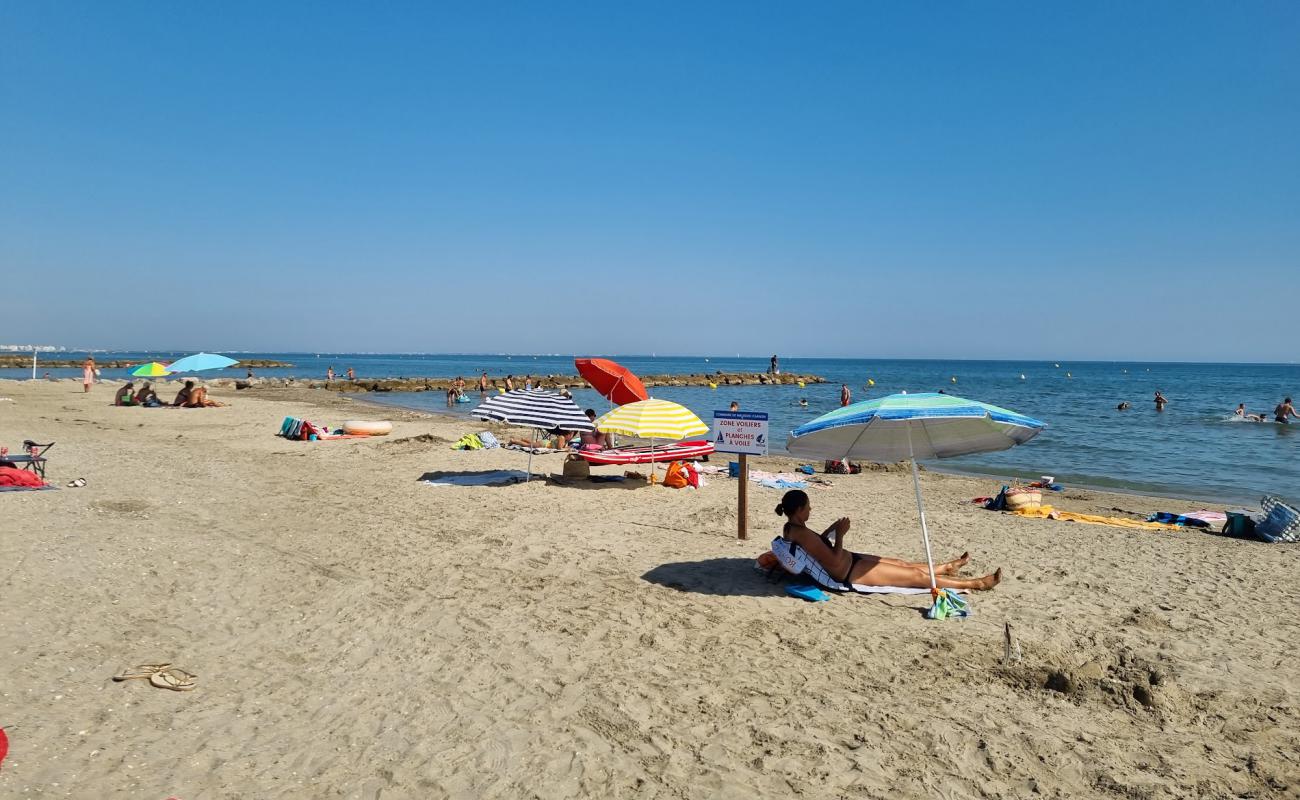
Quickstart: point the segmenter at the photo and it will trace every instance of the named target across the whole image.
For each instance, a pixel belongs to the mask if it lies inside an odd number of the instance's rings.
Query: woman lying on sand
[[[889,586],[907,588],[931,588],[927,564],[851,552],[844,549],[843,542],[850,525],[848,518],[838,519],[821,536],[806,526],[812,508],[807,494],[800,490],[791,490],[785,494],[775,513],[789,517],[783,528],[783,538],[798,545],[821,564],[832,577],[845,583],[875,586]],[[952,578],[969,560],[969,553],[964,553],[959,558],[935,566],[937,587],[944,588],[978,590],[991,589],[1001,581],[1001,570],[980,578]],[[827,539],[833,531],[835,535],[833,546]]]

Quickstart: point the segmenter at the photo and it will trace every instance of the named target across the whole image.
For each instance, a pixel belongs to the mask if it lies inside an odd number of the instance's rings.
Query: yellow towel
[[[1072,521],[1092,524],[1151,530],[1181,530],[1180,526],[1122,518],[1061,511],[1054,511],[1051,506],[1044,505],[1034,509],[1023,509],[1011,512],[1024,517],[1035,518],[1048,518],[1066,521]]]

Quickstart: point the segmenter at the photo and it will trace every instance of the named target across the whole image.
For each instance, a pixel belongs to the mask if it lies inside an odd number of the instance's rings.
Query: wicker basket
[[[563,476],[573,478],[586,478],[590,477],[590,463],[580,456],[570,454],[563,465]]]
[[[1036,510],[1042,505],[1042,494],[1041,490],[1026,488],[1013,488],[1007,490],[1005,494],[1006,508],[1011,511],[1024,510]]]

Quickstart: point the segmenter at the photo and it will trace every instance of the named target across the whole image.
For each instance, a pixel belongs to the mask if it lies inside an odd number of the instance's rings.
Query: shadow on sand
[[[754,560],[747,558],[716,558],[698,561],[667,563],[651,569],[642,576],[643,580],[681,591],[720,596],[741,596],[764,597],[786,596],[782,584],[770,582],[759,572],[754,569]]]

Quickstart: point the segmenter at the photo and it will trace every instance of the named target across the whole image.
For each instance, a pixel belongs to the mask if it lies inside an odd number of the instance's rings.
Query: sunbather
[[[150,382],[144,382],[135,395],[135,401],[140,405],[152,405],[150,406],[162,405],[156,393],[152,388]]]
[[[613,446],[609,435],[600,431],[594,430],[581,432],[580,437],[581,443],[584,450],[596,450],[609,448]],[[594,424],[597,417],[595,410],[589,408],[584,412],[588,419]]]
[[[549,431],[545,438],[536,439],[514,438],[509,440],[508,445],[512,445],[531,449],[535,448],[561,450],[567,448],[569,441],[574,434],[561,431]]]
[[[850,526],[848,518],[838,519],[821,536],[806,526],[812,508],[806,492],[797,489],[786,492],[776,510],[777,515],[785,515],[788,519],[783,528],[783,538],[799,546],[823,566],[832,577],[846,583],[874,586],[890,586],[904,588],[930,588],[930,579],[927,564],[852,552],[844,549],[844,538]],[[969,554],[964,553],[958,558],[935,566],[936,584],[941,588],[980,590],[991,589],[1001,581],[1001,570],[980,578],[962,578],[952,577],[969,561]],[[829,539],[834,533],[833,544]]]
[[[193,380],[187,380],[172,404],[175,407],[195,408],[214,407],[222,407],[224,404],[212,400],[207,397],[205,387],[196,386]]]
[[[119,388],[115,394],[114,401],[114,406],[130,406],[137,405],[137,400],[134,391],[133,382],[128,382]]]

